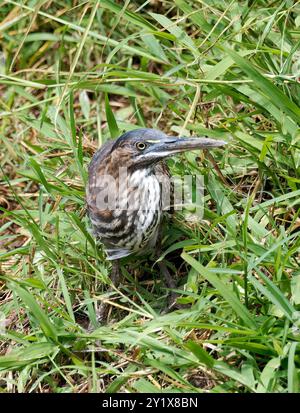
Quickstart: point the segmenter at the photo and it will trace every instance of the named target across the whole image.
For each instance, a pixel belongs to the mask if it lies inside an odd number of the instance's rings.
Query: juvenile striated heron
[[[89,166],[89,179],[86,198],[89,216],[92,224],[95,237],[104,244],[108,260],[112,260],[111,282],[117,287],[120,280],[120,259],[130,255],[159,252],[161,225],[164,211],[166,206],[164,196],[170,193],[169,180],[169,171],[164,159],[182,152],[198,149],[207,149],[219,147],[225,145],[224,141],[198,137],[184,138],[169,136],[157,130],[151,129],[137,129],[124,134],[117,139],[108,141],[95,153]],[[168,288],[174,289],[176,285],[165,264],[162,260],[158,265]],[[97,317],[99,321],[103,321],[107,318],[108,305],[102,304],[98,310]],[[169,294],[169,306],[173,305],[177,297],[173,294]]]

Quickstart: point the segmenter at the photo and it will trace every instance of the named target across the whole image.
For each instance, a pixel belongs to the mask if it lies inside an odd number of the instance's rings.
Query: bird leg
[[[164,280],[167,287],[167,288],[171,289],[175,289],[176,287],[176,283],[170,274],[166,264],[164,262],[160,261],[158,264],[160,269],[160,272]],[[167,301],[167,305],[166,312],[170,311],[171,309],[176,307],[176,299],[178,295],[178,294],[171,290],[168,294]]]
[[[118,287],[120,282],[121,275],[120,266],[119,260],[116,260],[112,262],[112,269],[110,278],[113,285],[109,287],[108,292],[110,292],[114,290],[113,286],[114,287]],[[102,302],[96,311],[96,317],[98,322],[104,325],[107,321],[108,314],[110,306],[108,303]]]

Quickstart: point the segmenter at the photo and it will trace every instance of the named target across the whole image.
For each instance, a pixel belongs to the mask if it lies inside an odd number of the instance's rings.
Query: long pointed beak
[[[173,137],[166,137],[148,149],[150,153],[159,157],[167,157],[177,153],[199,149],[209,149],[214,148],[221,147],[227,144],[227,142],[220,140],[216,140],[208,138],[199,137],[185,137],[181,138]]]
[[[165,147],[171,151],[180,151],[180,152],[197,149],[207,149],[219,147],[223,146],[228,143],[224,141],[200,137],[193,137],[189,138],[189,137],[178,138],[174,141],[171,136],[170,142],[165,142]]]

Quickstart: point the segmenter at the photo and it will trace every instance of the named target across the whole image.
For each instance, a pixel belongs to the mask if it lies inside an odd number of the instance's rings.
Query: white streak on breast
[[[154,174],[149,174],[147,170],[136,170],[131,176],[129,180],[129,186],[133,187],[137,187],[136,191],[137,199],[135,199],[135,206],[129,205],[129,207],[136,209],[135,225],[136,235],[135,239],[130,242],[130,246],[134,249],[138,249],[146,245],[151,238],[156,237],[156,231],[161,219],[160,200],[160,183]],[[155,219],[155,213],[157,214]]]

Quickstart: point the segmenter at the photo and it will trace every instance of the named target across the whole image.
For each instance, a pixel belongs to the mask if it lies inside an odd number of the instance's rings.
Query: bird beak
[[[144,152],[146,156],[148,151],[150,155],[150,153],[158,158],[162,158],[167,157],[174,155],[178,153],[200,149],[209,149],[214,148],[221,147],[227,144],[227,142],[220,140],[216,140],[208,138],[198,137],[184,137],[180,138],[174,137],[164,137],[156,143],[152,145]]]

